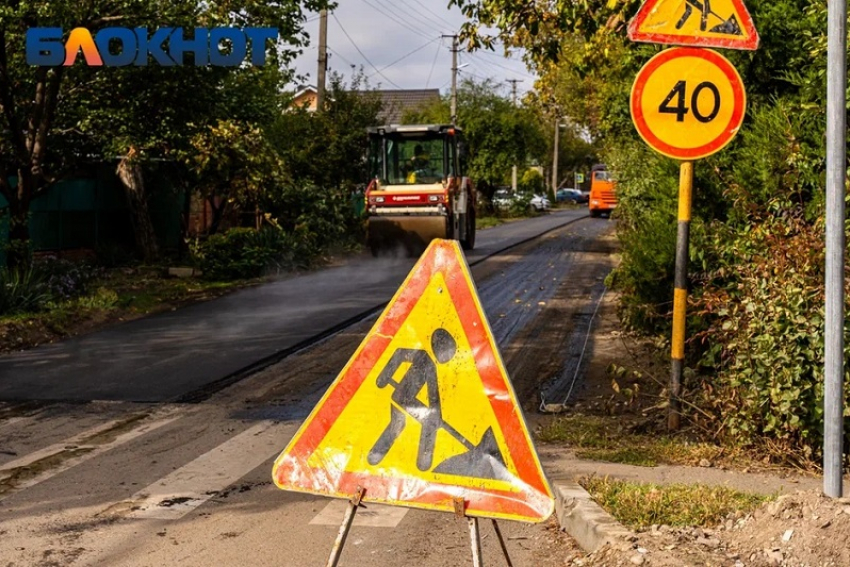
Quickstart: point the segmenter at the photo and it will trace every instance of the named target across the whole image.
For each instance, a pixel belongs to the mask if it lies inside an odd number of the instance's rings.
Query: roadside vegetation
[[[640,433],[629,428],[620,417],[581,414],[555,418],[542,426],[537,432],[536,438],[545,443],[558,443],[574,449],[577,457],[586,459],[652,467],[662,464],[697,466],[707,461],[714,465],[732,460],[740,456],[715,444],[689,440],[674,436]]]
[[[297,53],[308,45],[304,14],[327,5],[321,0],[287,0],[270,5],[252,0],[226,2],[92,1],[85,5],[63,0],[38,9],[26,2],[0,9],[0,100],[0,223],[3,265],[0,269],[0,334],[17,335],[21,347],[118,320],[228,290],[262,278],[321,265],[329,256],[358,252],[364,239],[363,194],[368,179],[366,127],[378,124],[383,104],[361,71],[348,84],[332,73],[324,107],[315,112],[292,105],[296,81],[291,65]],[[282,50],[266,45],[266,66],[209,67],[190,64],[165,68],[158,65],[115,67],[105,74],[80,62],[57,70],[25,64],[25,31],[32,27],[89,28],[93,34],[114,20],[130,22],[134,27],[158,28],[164,20],[174,27],[229,25],[271,26],[280,29]],[[531,214],[522,198],[503,211],[489,204],[495,187],[509,183],[513,164],[519,167],[521,189],[528,194],[546,192],[543,175],[531,167],[549,168],[552,160],[550,126],[534,101],[512,101],[505,85],[465,80],[458,91],[459,124],[464,128],[471,176],[484,197],[478,222],[482,228]],[[31,205],[59,183],[73,178],[94,165],[103,166],[117,178],[126,203],[132,242],[74,251],[74,267],[66,267],[61,252],[49,251],[49,258],[32,243]],[[168,242],[155,229],[153,204],[157,197],[176,197],[177,192],[187,199],[178,224],[181,237]],[[565,132],[560,157],[563,166],[590,160],[591,148]],[[449,101],[446,95],[435,105],[405,117],[406,121],[449,122]],[[188,282],[164,277],[169,265],[193,268],[199,276]],[[28,338],[19,330],[22,324],[43,330],[41,338]],[[203,212],[203,226],[190,225],[190,210]],[[73,290],[57,290],[56,280],[73,281]]]
[[[181,278],[169,277],[165,266],[131,266],[106,268],[87,261],[70,261],[53,258],[43,258],[36,261],[26,270],[0,271],[0,353],[27,348],[153,313],[173,309],[189,303],[206,300],[264,280],[260,278],[229,281],[210,281],[198,278]]]
[[[685,419],[696,434],[720,443],[766,454],[775,462],[815,469],[822,456],[823,265],[826,27],[827,2],[751,0],[746,6],[758,25],[762,45],[756,52],[725,52],[747,84],[747,116],[738,137],[723,151],[696,163],[694,213],[691,234],[689,288],[692,292],[688,323]],[[621,317],[626,328],[667,339],[670,332],[676,226],[678,164],[651,151],[639,138],[631,122],[628,105],[630,89],[639,68],[663,47],[629,42],[625,28],[640,4],[639,0],[562,5],[532,8],[512,0],[453,0],[477,20],[464,28],[465,38],[475,46],[489,41],[475,26],[497,25],[503,43],[527,48],[529,61],[541,75],[537,90],[542,102],[556,107],[590,133],[619,182],[618,229],[623,261],[609,282],[621,292]],[[669,351],[664,341],[659,341],[659,352]],[[846,404],[850,399],[850,387],[845,386]]]
[[[661,485],[614,480],[607,478],[591,477],[582,479],[580,483],[600,505],[616,519],[628,528],[636,530],[649,528],[654,525],[664,525],[676,527],[696,526],[715,527],[732,514],[745,515],[772,498],[760,495],[738,491],[727,487],[698,484],[681,484]]]

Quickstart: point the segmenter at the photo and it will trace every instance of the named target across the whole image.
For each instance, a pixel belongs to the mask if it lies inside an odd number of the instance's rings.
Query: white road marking
[[[8,473],[13,469],[28,466],[43,459],[63,452],[72,447],[78,447],[83,441],[106,431],[116,426],[121,420],[112,420],[89,429],[62,441],[23,456],[15,460],[4,464],[0,472],[0,479],[8,478]]]
[[[134,509],[126,516],[133,518],[177,520],[217,495],[221,491],[279,453],[292,429],[292,425],[265,420],[239,434],[133,495],[130,499]]]
[[[60,455],[68,451],[74,451],[78,453],[61,460],[56,466],[50,467],[19,483],[0,496],[0,502],[11,494],[38,484],[110,450],[179,419],[178,416],[168,416],[175,411],[170,411],[159,415],[160,418],[153,421],[141,421],[133,429],[117,435],[113,440],[106,443],[84,443],[88,439],[108,431],[127,420],[113,420],[85,431],[61,442],[31,453],[13,461],[4,464],[0,470],[0,483],[13,478],[19,469],[28,467],[44,459]]]
[[[358,509],[353,524],[357,526],[392,528],[396,528],[408,512],[409,508],[371,504],[364,504],[362,508]],[[317,516],[310,521],[309,525],[325,525],[339,527],[349,503],[345,500],[336,499],[330,501]]]

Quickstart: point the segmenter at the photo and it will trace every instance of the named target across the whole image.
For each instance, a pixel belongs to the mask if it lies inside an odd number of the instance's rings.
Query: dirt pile
[[[630,544],[604,548],[587,557],[574,559],[571,564],[597,567],[639,565],[664,567],[681,566],[709,566],[760,567],[777,566],[809,567],[850,566],[850,498],[828,499],[818,491],[806,491],[783,496],[762,506],[749,515],[735,514],[728,517],[718,526],[712,529],[658,526],[639,532]]]

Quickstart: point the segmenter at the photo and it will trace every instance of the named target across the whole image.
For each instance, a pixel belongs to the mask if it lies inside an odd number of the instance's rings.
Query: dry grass
[[[575,449],[577,456],[581,458],[643,466],[655,466],[659,464],[690,465],[698,465],[703,459],[713,463],[738,459],[739,455],[737,451],[704,442],[693,442],[685,438],[663,435],[649,435],[632,433],[625,428],[622,421],[612,417],[577,415],[554,418],[537,430],[537,438],[542,442],[564,444]]]
[[[746,514],[773,497],[742,492],[727,488],[697,484],[692,485],[676,484],[663,486],[650,483],[638,483],[599,478],[586,478],[581,481],[582,485],[600,505],[621,523],[632,529],[648,528],[654,524],[664,524],[672,526],[691,526],[714,527],[730,514],[738,512]]]

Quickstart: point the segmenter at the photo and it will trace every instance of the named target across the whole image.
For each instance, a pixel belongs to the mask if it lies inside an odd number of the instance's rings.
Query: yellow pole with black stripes
[[[680,175],[678,209],[678,223],[674,283],[674,300],[671,357],[672,361],[669,391],[668,430],[677,430],[680,425],[680,401],[684,363],[684,353],[686,324],[687,278],[689,254],[689,232],[691,217],[693,185],[693,161],[683,161],[680,166]]]

